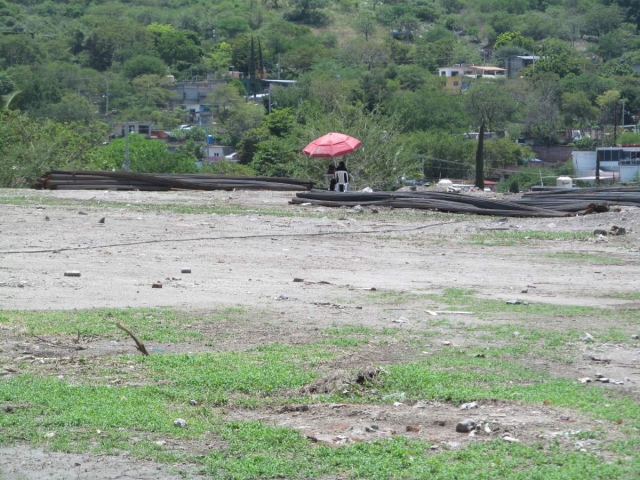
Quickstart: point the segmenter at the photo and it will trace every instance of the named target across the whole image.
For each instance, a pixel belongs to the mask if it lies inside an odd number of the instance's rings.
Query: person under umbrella
[[[330,163],[328,169],[326,173],[326,177],[330,179],[329,190],[331,191],[335,191],[336,181],[335,175],[336,169],[332,161],[332,163]]]

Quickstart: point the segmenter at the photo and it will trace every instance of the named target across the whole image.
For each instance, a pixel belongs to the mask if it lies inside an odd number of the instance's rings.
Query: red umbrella
[[[313,141],[302,150],[302,154],[316,158],[332,158],[348,154],[353,152],[361,145],[361,141],[353,137],[344,134],[331,132]]]

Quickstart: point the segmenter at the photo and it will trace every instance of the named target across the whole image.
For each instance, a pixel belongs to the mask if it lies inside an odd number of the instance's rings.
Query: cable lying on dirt
[[[407,228],[396,229],[374,230],[346,231],[342,230],[338,231],[307,233],[300,233],[280,234],[276,233],[266,234],[227,236],[212,236],[189,238],[178,238],[166,239],[144,240],[132,242],[125,242],[109,244],[74,247],[65,247],[31,250],[18,250],[0,251],[0,255],[15,254],[56,253],[64,251],[72,251],[91,250],[116,247],[159,243],[188,242],[210,240],[236,240],[260,238],[306,237],[340,235],[355,235],[366,234],[397,233],[415,231],[433,227],[456,223],[463,223],[464,221],[457,222],[453,221],[448,221]]]

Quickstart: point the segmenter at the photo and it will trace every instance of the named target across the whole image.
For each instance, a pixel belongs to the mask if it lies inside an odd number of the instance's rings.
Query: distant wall
[[[532,147],[533,153],[534,151],[536,157],[546,162],[553,163],[561,163],[571,159],[572,155],[573,147],[567,146],[557,145],[559,146],[544,147],[546,146],[536,146]]]

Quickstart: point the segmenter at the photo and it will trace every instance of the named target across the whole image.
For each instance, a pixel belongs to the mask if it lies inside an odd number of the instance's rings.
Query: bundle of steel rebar
[[[605,206],[596,204],[592,201],[578,201],[571,199],[563,204],[557,203],[554,208],[541,204],[522,202],[518,200],[498,200],[457,193],[431,192],[346,192],[342,193],[317,190],[297,193],[290,203],[297,204],[309,203],[315,205],[333,207],[376,206],[385,206],[395,208],[407,208],[431,210],[452,213],[461,213],[481,215],[492,215],[516,217],[560,217],[583,213],[592,213],[605,210]]]
[[[237,189],[287,191],[301,191],[313,188],[313,181],[283,177],[266,177],[223,175],[185,174],[142,174],[120,171],[88,171],[52,170],[40,177],[32,187],[36,189],[71,190],[133,190],[164,191],[174,189],[213,190],[232,190]]]
[[[563,209],[562,207],[572,203],[579,204],[589,203],[626,206],[640,206],[640,187],[616,187],[600,188],[594,187],[590,188],[573,189],[571,188],[561,188],[550,190],[536,191],[523,194],[522,199],[518,202],[524,205],[536,205],[544,208],[557,209]]]

